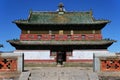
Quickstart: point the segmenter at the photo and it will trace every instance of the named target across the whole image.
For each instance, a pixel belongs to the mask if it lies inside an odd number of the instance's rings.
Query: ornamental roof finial
[[[59,9],[59,11],[64,11],[64,4],[63,3],[59,3],[58,7]]]

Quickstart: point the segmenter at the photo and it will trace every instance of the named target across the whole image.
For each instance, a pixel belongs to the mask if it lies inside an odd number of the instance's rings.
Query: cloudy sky
[[[0,0],[0,44],[2,44],[5,46],[2,48],[0,48],[0,51],[11,51],[15,50],[15,48],[11,46],[8,42],[5,41],[13,39],[19,39],[19,37],[21,33],[20,29],[14,24],[11,22],[18,19],[27,19],[29,14],[29,12],[32,8],[33,11],[56,11],[57,9],[58,4],[61,2],[64,4],[66,11],[89,11],[91,8],[93,12],[93,16],[97,19],[107,19],[111,21],[111,23],[107,24],[102,30],[103,38],[108,38],[113,39],[118,41],[108,48],[109,51],[114,52],[120,52],[120,0]]]

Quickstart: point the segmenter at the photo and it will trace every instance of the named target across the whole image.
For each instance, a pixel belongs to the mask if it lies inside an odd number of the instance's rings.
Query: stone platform
[[[39,67],[37,68],[29,68],[29,70],[31,73],[31,75],[29,79],[32,80],[99,80],[97,74],[91,71],[93,70],[90,68],[85,68],[87,69],[83,68],[85,69],[78,67],[43,67],[45,68],[41,67],[42,68]]]
[[[91,67],[25,67],[25,68],[24,72],[20,73],[12,73],[8,74],[10,73],[4,74],[6,73],[0,73],[1,77],[5,77],[2,79],[0,79],[1,80],[120,80],[120,72],[93,72],[93,68]],[[10,78],[8,78],[4,76],[8,76]]]

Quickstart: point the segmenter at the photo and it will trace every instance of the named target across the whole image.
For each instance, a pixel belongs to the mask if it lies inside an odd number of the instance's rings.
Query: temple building
[[[30,13],[28,19],[24,20],[17,20],[13,21],[17,26],[17,27],[21,29],[21,33],[20,38],[19,40],[8,40],[8,41],[12,46],[16,48],[17,49],[13,52],[16,53],[24,53],[25,61],[32,62],[36,61],[41,62],[56,62],[59,60],[57,59],[61,59],[65,62],[75,62],[88,61],[92,61],[93,59],[93,53],[98,54],[105,53],[109,53],[108,48],[111,45],[116,41],[108,39],[103,39],[101,31],[110,21],[108,20],[97,20],[94,18],[91,9],[90,11],[74,12],[69,11],[65,11],[64,6],[61,2],[58,7],[57,11],[49,12],[43,11],[30,11]]]

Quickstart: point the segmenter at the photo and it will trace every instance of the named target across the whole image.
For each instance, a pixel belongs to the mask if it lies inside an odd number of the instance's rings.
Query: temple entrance
[[[66,52],[58,52],[57,55],[57,60],[56,58],[57,64],[61,64],[62,66],[63,62],[67,61],[66,60]]]

